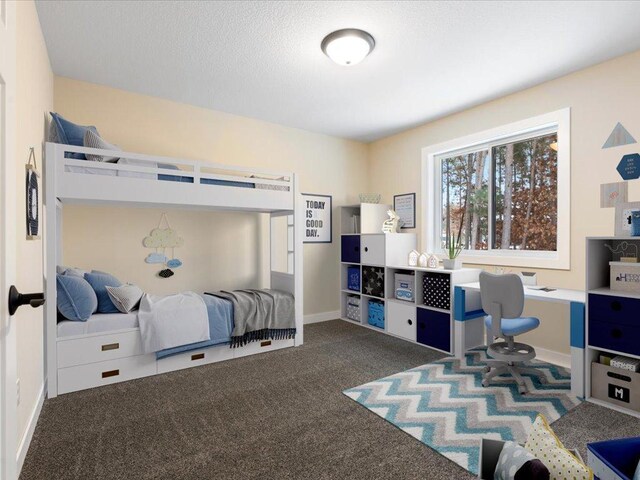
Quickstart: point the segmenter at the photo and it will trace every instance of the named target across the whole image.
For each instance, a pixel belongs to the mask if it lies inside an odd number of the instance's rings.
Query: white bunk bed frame
[[[44,277],[46,338],[45,345],[48,397],[52,398],[60,394],[254,354],[303,344],[303,243],[301,229],[304,223],[298,179],[295,173],[232,166],[124,152],[46,143],[44,169]],[[210,210],[245,211],[268,213],[271,217],[270,240],[274,238],[274,217],[288,216],[287,272],[274,271],[271,264],[270,287],[292,293],[295,297],[295,319],[297,332],[295,339],[252,342],[243,347],[231,349],[228,345],[207,347],[156,360],[154,354],[142,354],[139,328],[63,337],[57,337],[56,266],[62,264],[62,209],[65,203],[72,203]],[[97,162],[66,158],[66,152],[98,155],[133,160],[137,165]],[[201,179],[248,183],[275,189],[247,188],[229,185],[202,184]],[[157,179],[157,175],[185,176],[194,178],[192,184]],[[176,165],[180,170],[159,168],[158,163]]]

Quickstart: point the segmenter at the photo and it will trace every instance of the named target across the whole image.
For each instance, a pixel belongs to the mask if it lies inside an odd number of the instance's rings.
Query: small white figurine
[[[432,254],[428,257],[427,264],[428,268],[438,268],[439,264],[439,259],[436,255]]]
[[[427,268],[428,258],[426,254],[427,253],[421,253],[418,260],[418,265],[423,268]]]
[[[418,261],[420,254],[417,250],[412,250],[409,254],[408,265],[411,266],[418,266]]]
[[[390,209],[387,212],[389,219],[385,220],[382,227],[382,233],[397,233],[399,225],[400,218],[394,210]]]

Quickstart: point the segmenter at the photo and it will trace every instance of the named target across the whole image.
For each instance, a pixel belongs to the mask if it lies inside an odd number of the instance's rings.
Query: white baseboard
[[[536,359],[559,366],[569,369],[571,368],[571,355],[541,348],[542,347],[535,347],[536,355]]]
[[[39,393],[38,398],[29,419],[26,430],[20,442],[17,453],[17,468],[18,474],[20,473],[27,453],[34,433],[37,422],[41,412],[47,390],[45,381],[42,386]]]
[[[304,318],[304,324],[309,324],[322,322],[341,318],[340,317],[340,311],[322,312],[321,313],[305,315]]]

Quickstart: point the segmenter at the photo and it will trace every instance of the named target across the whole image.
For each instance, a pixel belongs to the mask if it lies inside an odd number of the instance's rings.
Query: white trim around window
[[[571,152],[570,131],[570,107],[484,131],[422,149],[422,206],[423,244],[426,243],[427,251],[445,255],[436,239],[437,233],[440,229],[437,223],[439,218],[438,210],[440,203],[439,191],[437,187],[438,177],[438,168],[436,158],[441,155],[461,152],[465,150],[472,150],[476,146],[504,139],[509,139],[550,129],[557,129],[558,148],[557,153],[558,166],[557,173],[557,251],[549,252],[515,250],[464,250],[460,256],[464,263],[570,270],[570,174]]]

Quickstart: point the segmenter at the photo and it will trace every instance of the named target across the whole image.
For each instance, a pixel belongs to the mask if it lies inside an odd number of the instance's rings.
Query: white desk
[[[585,312],[586,293],[583,291],[563,289],[556,289],[547,292],[537,289],[527,288],[525,285],[525,298],[533,300],[567,304],[570,309],[571,382],[571,388],[573,395],[584,398]],[[479,282],[456,285],[454,293],[454,353],[458,358],[462,358],[467,350],[484,342],[484,319],[485,313],[482,309],[479,295],[480,289]]]

